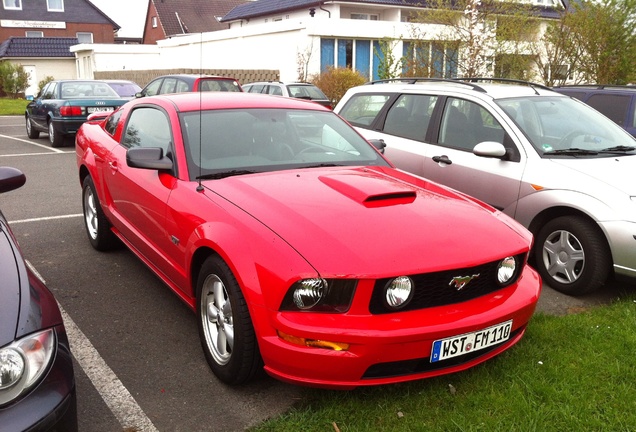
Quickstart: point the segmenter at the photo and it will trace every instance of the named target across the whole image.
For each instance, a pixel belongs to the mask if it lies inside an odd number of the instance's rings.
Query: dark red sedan
[[[77,132],[76,147],[85,223],[91,245],[105,251],[121,241],[145,263],[196,313],[202,346],[209,365],[220,380],[234,385],[249,380],[261,369],[286,382],[341,389],[419,379],[464,370],[501,353],[520,340],[536,307],[541,285],[539,276],[525,263],[532,240],[530,233],[510,218],[480,202],[394,168],[381,154],[336,114],[313,102],[243,93],[194,93],[137,98],[105,118],[92,118]]]

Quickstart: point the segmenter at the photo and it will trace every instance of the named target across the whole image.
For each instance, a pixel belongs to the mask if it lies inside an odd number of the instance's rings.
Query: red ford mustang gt
[[[262,370],[286,382],[341,389],[419,379],[463,370],[499,354],[520,340],[534,311],[541,289],[540,277],[525,263],[532,239],[528,231],[508,217],[478,201],[394,168],[379,152],[333,112],[312,102],[243,93],[193,93],[135,99],[106,117],[93,117],[77,132],[76,147],[86,229],[92,247],[104,251],[122,241],[196,312],[202,348],[212,371],[226,384],[241,384]]]

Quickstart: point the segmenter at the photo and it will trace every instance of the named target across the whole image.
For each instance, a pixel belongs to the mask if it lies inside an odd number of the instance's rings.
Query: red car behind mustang
[[[122,241],[196,313],[202,347],[210,367],[220,380],[230,385],[246,382],[262,370],[285,382],[342,389],[419,379],[464,370],[503,352],[520,340],[534,311],[542,287],[538,275],[526,262],[532,239],[528,231],[503,214],[474,199],[396,169],[381,154],[381,143],[370,144],[332,111],[310,102],[242,93],[191,93],[135,99],[109,115],[94,116],[77,132],[76,147],[86,229],[92,247],[105,251]]]

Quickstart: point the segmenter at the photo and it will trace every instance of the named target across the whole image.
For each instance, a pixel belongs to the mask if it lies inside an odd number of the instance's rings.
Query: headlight
[[[389,281],[385,287],[385,294],[384,298],[386,304],[390,309],[395,310],[401,309],[409,303],[413,296],[414,281],[409,277],[405,276],[400,276]]]
[[[510,256],[505,258],[499,262],[497,269],[497,280],[499,284],[504,286],[511,282],[515,277],[517,273],[518,264],[515,257]]]
[[[0,350],[0,406],[18,397],[36,384],[49,365],[53,356],[55,344],[55,334],[52,328],[28,336],[16,341]]]
[[[291,286],[282,302],[280,309],[282,310],[343,313],[347,311],[351,303],[357,281],[348,279],[335,279],[309,278],[297,281]]]

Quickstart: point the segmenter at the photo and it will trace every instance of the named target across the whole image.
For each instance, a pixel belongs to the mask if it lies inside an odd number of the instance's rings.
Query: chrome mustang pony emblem
[[[471,276],[459,276],[453,277],[449,283],[449,286],[451,286],[455,287],[457,291],[461,290],[469,283],[474,279],[478,278],[480,274],[475,274]]]

